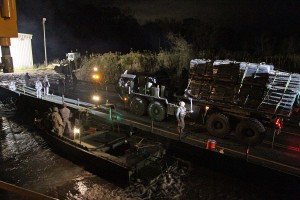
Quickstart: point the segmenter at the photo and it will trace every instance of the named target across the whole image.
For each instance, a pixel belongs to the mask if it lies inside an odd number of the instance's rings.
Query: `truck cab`
[[[172,91],[165,85],[170,85],[170,78],[163,76],[149,76],[141,74],[140,75],[136,75],[125,73],[119,78],[117,90],[120,96],[123,101],[129,101],[129,106],[130,112],[138,116],[142,116],[147,114],[150,118],[156,121],[161,121],[165,119],[169,115],[175,115],[176,110],[178,106],[174,104],[169,103],[169,101],[175,99],[171,96],[173,95]]]

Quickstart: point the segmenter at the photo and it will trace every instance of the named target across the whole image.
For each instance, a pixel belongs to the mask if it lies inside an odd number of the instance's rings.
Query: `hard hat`
[[[179,103],[180,106],[185,106],[185,102],[181,101]]]
[[[58,107],[53,107],[53,111],[56,112],[58,112]]]

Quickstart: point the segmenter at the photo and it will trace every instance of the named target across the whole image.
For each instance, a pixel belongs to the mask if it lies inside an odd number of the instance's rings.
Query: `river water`
[[[54,153],[41,136],[28,124],[20,122],[20,120],[13,116],[1,115],[0,120],[0,180],[60,199],[78,200],[115,199],[226,199],[230,200],[251,199],[298,199],[299,196],[294,195],[294,189],[288,189],[284,188],[285,183],[278,183],[279,187],[274,187],[274,184],[266,184],[259,181],[249,182],[236,176],[199,164],[193,164],[187,161],[181,160],[179,161],[185,165],[179,165],[177,161],[166,170],[152,184],[147,184],[137,181],[124,188],[119,187],[110,182],[87,171],[75,164]],[[27,199],[0,189],[0,199],[6,200],[17,199]]]

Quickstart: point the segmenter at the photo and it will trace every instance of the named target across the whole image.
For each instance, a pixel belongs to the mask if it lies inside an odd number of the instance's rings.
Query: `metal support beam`
[[[1,60],[3,67],[3,72],[6,73],[14,73],[13,62],[10,51],[10,38],[0,38],[0,43],[2,54]]]

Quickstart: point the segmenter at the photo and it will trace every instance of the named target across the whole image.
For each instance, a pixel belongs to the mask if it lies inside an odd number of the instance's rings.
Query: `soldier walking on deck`
[[[43,80],[44,94],[44,96],[49,95],[50,82],[49,81],[47,76],[46,74]]]
[[[60,113],[62,117],[63,121],[64,129],[64,133],[65,131],[66,126],[67,128],[67,133],[69,134],[73,133],[72,132],[71,122],[69,121],[70,115],[71,113],[69,108],[67,108],[67,104],[65,103],[63,103],[63,107],[64,108],[60,109]]]
[[[180,103],[179,101],[179,106],[177,110],[176,116],[178,124],[178,127],[177,128],[179,133],[179,137],[180,141],[181,139],[184,135],[184,131],[183,131],[185,127],[185,123],[184,119],[186,115],[186,111],[187,113],[185,106],[185,104],[182,100]]]
[[[42,98],[42,90],[43,86],[42,83],[38,77],[35,83],[36,94],[37,98]]]
[[[51,118],[53,125],[53,129],[56,134],[60,136],[64,136],[63,135],[64,124],[62,119],[58,111],[58,108],[56,107],[53,108],[53,113],[51,114]]]

